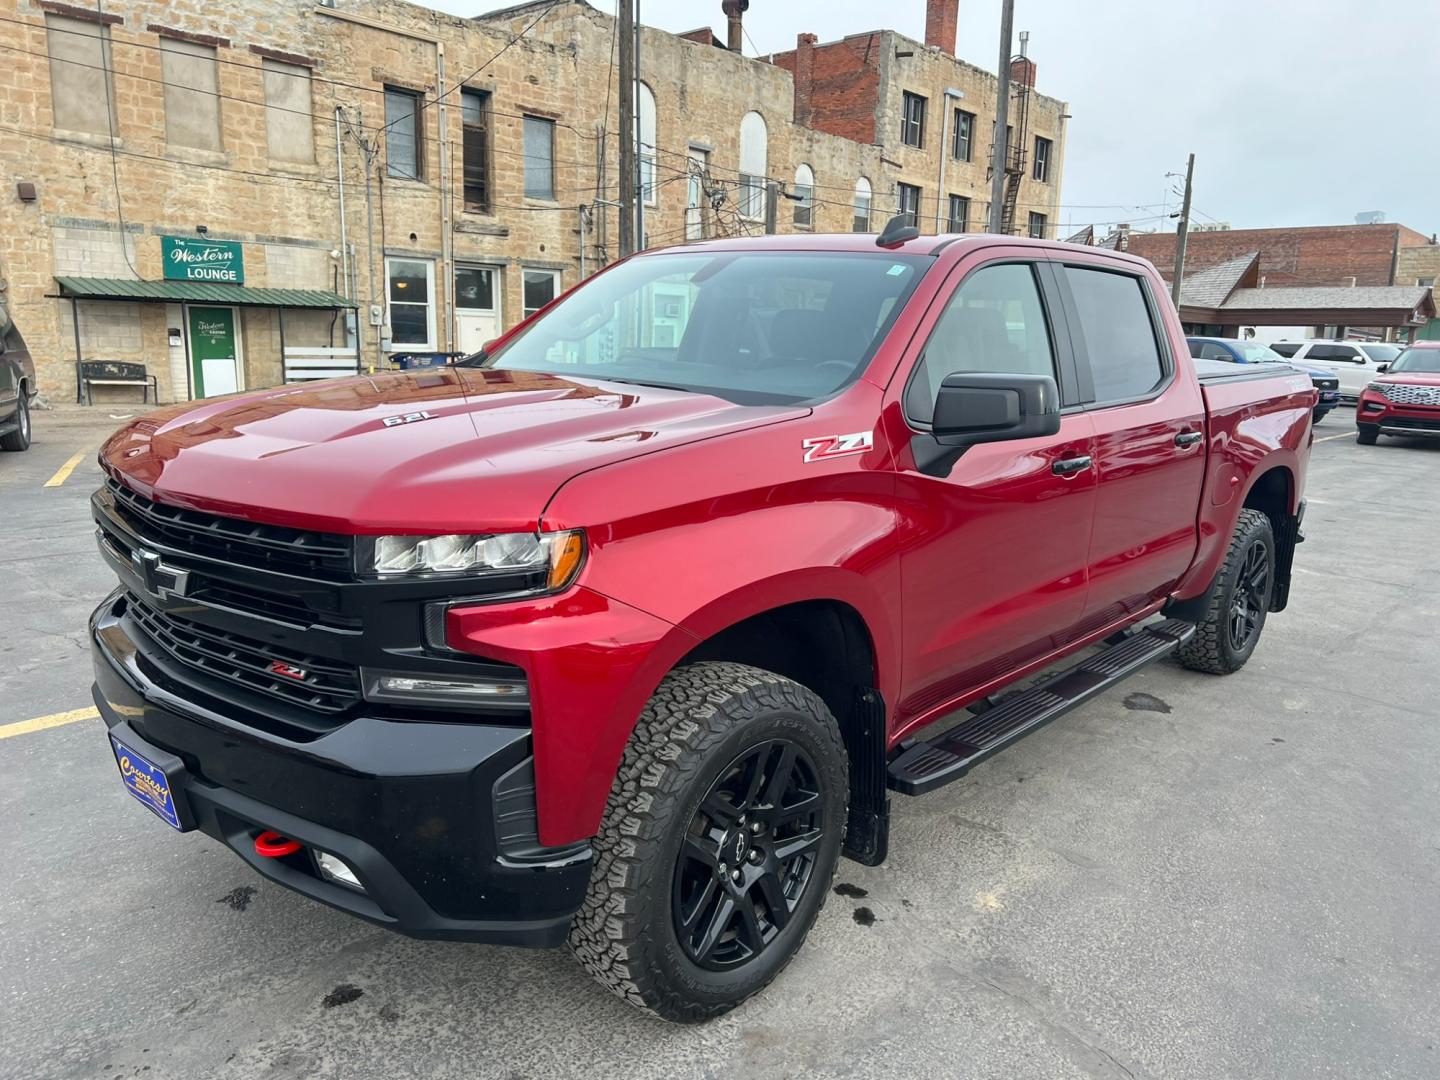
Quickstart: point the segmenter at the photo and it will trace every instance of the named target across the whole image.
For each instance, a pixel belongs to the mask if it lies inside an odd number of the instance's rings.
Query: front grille
[[[127,597],[127,611],[137,627],[164,653],[190,668],[224,682],[321,713],[337,713],[357,703],[361,698],[359,674],[356,667],[284,650],[239,635],[207,627],[149,607],[132,595]],[[300,672],[297,676],[278,675],[271,666],[278,662]]]
[[[1440,386],[1393,384],[1380,384],[1384,395],[1395,404],[1407,405],[1440,406]]]
[[[1338,390],[1339,386],[1338,379],[1332,379],[1320,378],[1314,380],[1316,387],[1323,391],[1333,391]]]
[[[249,522],[181,508],[151,500],[111,479],[105,482],[121,517],[143,540],[240,565],[311,577],[341,579],[353,576],[351,539],[345,536]]]

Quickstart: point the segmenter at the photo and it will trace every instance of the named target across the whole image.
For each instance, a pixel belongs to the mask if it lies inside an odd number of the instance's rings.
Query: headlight
[[[554,591],[568,584],[578,570],[584,553],[583,533],[576,531],[534,534],[528,533],[490,535],[376,536],[369,548],[368,565],[362,560],[362,569],[372,574],[387,577],[416,574],[484,575],[488,574],[543,575],[543,588]]]
[[[1365,389],[1368,391],[1384,392],[1384,388],[1385,384],[1377,381],[1368,383]]]

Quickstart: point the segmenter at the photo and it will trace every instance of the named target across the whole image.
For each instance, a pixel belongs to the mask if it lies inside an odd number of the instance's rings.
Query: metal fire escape
[[[1011,80],[1012,98],[1010,109],[1012,131],[1007,133],[1008,139],[1005,157],[1005,178],[1002,207],[1001,232],[1006,235],[1016,235],[1016,217],[1018,198],[1027,167],[1028,127],[1028,110],[1033,80],[1029,73],[1027,54],[1029,32],[1020,32],[1020,53],[1011,62]],[[1017,67],[1021,73],[1020,79],[1013,78]]]

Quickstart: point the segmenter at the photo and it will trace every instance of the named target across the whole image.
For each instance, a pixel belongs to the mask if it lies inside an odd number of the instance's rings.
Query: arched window
[[[767,170],[768,142],[767,128],[763,117],[757,112],[752,111],[745,114],[740,124],[740,179],[739,208],[742,216],[752,219],[763,219],[765,211],[765,190]]]
[[[799,199],[794,204],[794,223],[797,227],[808,228],[813,227],[814,195],[814,187],[815,181],[812,169],[806,164],[802,163],[796,168],[792,193]]]
[[[650,87],[642,82],[639,86],[636,121],[638,146],[637,150],[641,185],[644,195],[644,202],[648,205],[654,205],[657,199],[656,192],[656,100]]]
[[[856,182],[853,198],[854,215],[852,230],[861,233],[871,231],[871,211],[873,191],[869,180],[862,176]]]

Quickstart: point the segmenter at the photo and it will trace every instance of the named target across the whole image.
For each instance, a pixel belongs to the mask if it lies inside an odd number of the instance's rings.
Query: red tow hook
[[[254,840],[254,847],[257,854],[263,857],[278,858],[293,854],[301,850],[303,846],[300,842],[285,837],[274,831],[268,830],[260,833]]]

